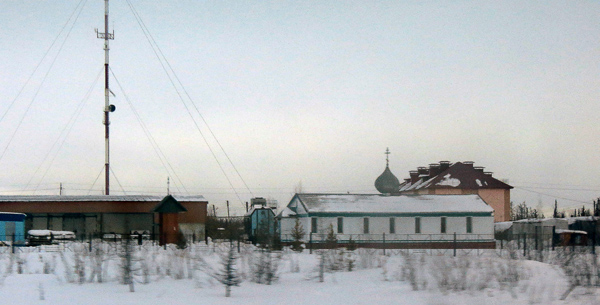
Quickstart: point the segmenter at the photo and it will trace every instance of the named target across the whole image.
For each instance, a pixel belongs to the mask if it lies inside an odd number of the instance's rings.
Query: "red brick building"
[[[90,234],[112,233],[123,234],[128,234],[133,231],[146,231],[155,234],[159,234],[159,213],[154,211],[164,197],[160,196],[134,195],[120,196],[111,195],[109,196],[0,196],[0,212],[12,212],[25,213],[27,216],[25,220],[25,230],[38,229],[44,229],[75,232],[79,236],[86,236]],[[193,234],[199,238],[204,238],[208,203],[203,196],[174,196],[185,210],[177,215],[179,230],[184,234],[189,235]]]

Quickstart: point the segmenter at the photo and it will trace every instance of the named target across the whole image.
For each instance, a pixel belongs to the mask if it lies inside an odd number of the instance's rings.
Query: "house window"
[[[472,217],[467,217],[466,220],[466,232],[469,233],[473,233],[472,230],[473,232],[472,221]]]
[[[317,218],[311,218],[311,233],[317,233],[317,227],[318,229],[317,222]]]
[[[337,232],[338,234],[342,234],[343,232],[343,219],[342,217],[338,217],[337,220]]]
[[[415,220],[415,232],[416,234],[420,234],[421,232],[421,219],[420,217],[416,217]]]
[[[440,228],[441,233],[446,233],[447,225],[447,218],[445,217],[441,217]]]
[[[369,218],[364,218],[364,231],[363,229],[364,234],[369,234]]]
[[[395,218],[390,218],[389,221],[389,230],[390,234],[395,234]]]

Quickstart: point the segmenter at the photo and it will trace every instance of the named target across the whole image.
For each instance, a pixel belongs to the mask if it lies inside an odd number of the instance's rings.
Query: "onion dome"
[[[386,167],[384,171],[376,180],[374,184],[376,188],[380,193],[387,194],[398,193],[400,184],[398,178],[393,174],[389,168],[389,160],[386,156]],[[385,154],[389,156],[390,152],[388,147]]]

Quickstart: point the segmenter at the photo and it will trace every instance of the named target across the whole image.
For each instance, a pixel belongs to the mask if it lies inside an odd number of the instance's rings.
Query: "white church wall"
[[[291,235],[296,223],[296,219],[299,219],[301,225],[305,233],[305,239],[308,240],[308,236],[310,233],[311,227],[310,218],[306,217],[301,217],[297,218],[291,217],[285,217],[287,218],[282,218],[280,221],[280,228],[282,237],[285,237],[287,235]]]
[[[489,234],[493,235],[494,233],[494,217],[473,217],[473,233],[476,234]]]
[[[387,239],[391,240],[398,239],[418,239],[419,233],[415,233],[415,217],[393,217],[395,220],[395,233],[390,233],[390,216],[385,217],[367,217],[369,220],[369,234],[364,233],[364,217],[343,217],[343,233],[338,235],[338,217],[303,217],[299,218],[305,232],[305,241],[309,240],[313,218],[317,219],[318,230],[313,236],[313,240],[319,240],[325,237],[331,225],[335,234],[341,239],[348,239],[351,235],[353,239],[382,239],[385,232]],[[484,234],[493,235],[494,219],[492,216],[484,217],[471,217],[472,221],[472,233],[467,233],[467,217],[463,216],[459,217],[452,217],[448,216],[446,219],[446,234],[450,239],[454,233],[460,234],[459,238],[465,238],[464,234]],[[441,217],[420,217],[421,229],[420,235],[424,235],[434,234],[440,236],[441,232]],[[290,235],[295,225],[296,218],[282,218],[280,222],[281,226],[281,233],[284,240]]]

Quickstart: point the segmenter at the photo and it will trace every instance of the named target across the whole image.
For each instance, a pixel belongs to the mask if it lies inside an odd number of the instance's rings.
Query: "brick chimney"
[[[475,171],[482,172],[482,173],[484,172],[484,168],[486,167],[478,166],[476,166],[474,167]]]
[[[484,172],[485,175],[492,177],[493,173],[494,172]]]
[[[465,165],[467,165],[467,167],[473,168],[473,166],[474,162],[472,161],[463,161],[462,163]]]
[[[429,175],[430,177],[434,177],[438,175],[440,172],[440,164],[436,163],[431,163],[433,164],[429,164]]]
[[[444,171],[450,167],[450,161],[441,161],[439,162],[440,166],[440,173]]]
[[[420,172],[412,170],[414,171],[409,171],[410,177],[410,181],[413,185],[415,183],[419,180],[418,176],[419,178],[419,173]]]

